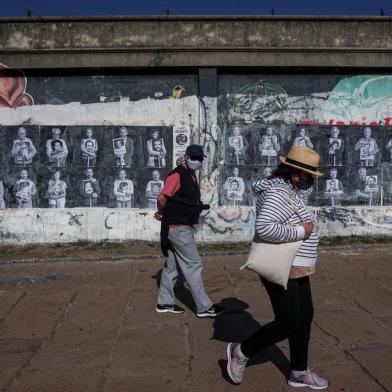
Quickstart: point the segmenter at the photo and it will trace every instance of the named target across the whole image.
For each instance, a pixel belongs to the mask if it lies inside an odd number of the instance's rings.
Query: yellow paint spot
[[[185,89],[184,87],[180,85],[175,85],[172,91],[172,99],[177,99],[181,98],[182,92],[186,90]]]

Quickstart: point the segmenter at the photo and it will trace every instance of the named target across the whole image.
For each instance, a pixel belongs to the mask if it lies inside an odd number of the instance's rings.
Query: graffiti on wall
[[[37,76],[26,77],[23,72],[3,66],[0,70],[0,88],[8,103],[0,107],[0,208],[58,208],[81,207],[156,208],[156,199],[163,185],[163,180],[176,164],[180,163],[186,147],[195,140],[196,128],[194,122],[198,123],[198,100],[194,98],[198,83],[193,75],[172,75],[166,76],[146,75],[59,75],[55,77]],[[31,104],[36,104],[23,111],[16,109]]]
[[[15,109],[19,107],[33,105],[34,102],[32,96],[26,93],[26,89],[27,81],[26,77],[22,71],[10,68],[0,63],[0,108],[11,108]]]
[[[325,174],[311,190],[301,195],[307,205],[335,210],[358,205],[365,207],[392,205],[392,75],[329,75],[227,74],[219,76],[219,97],[199,97],[197,75],[103,74],[26,75],[2,66],[0,72],[0,203],[2,208],[67,207],[155,208],[157,195],[167,174],[181,160],[187,145],[196,141],[203,145],[207,157],[200,174],[203,201],[211,205],[211,211],[205,212],[202,220],[207,231],[216,234],[251,232],[253,227],[255,202],[251,190],[252,182],[269,176],[278,163],[280,155],[285,155],[293,145],[309,146],[321,154],[321,169]],[[109,215],[107,226],[112,227],[113,216]]]
[[[255,204],[250,185],[255,181],[269,177],[279,162],[279,156],[287,154],[293,145],[307,146],[319,152],[321,157],[321,169],[326,175],[317,180],[313,188],[301,194],[303,201],[310,206],[326,208],[330,211],[345,211],[339,207],[358,206],[386,206],[392,203],[392,103],[391,75],[240,75],[220,75],[219,80],[220,88],[217,105],[217,122],[219,138],[213,178],[214,197],[219,207],[204,219],[213,231],[248,230],[248,221],[243,212]]]

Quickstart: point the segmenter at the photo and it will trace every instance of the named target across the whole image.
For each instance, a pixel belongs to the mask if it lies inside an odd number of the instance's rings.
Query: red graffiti
[[[10,68],[0,63],[0,108],[15,108],[23,106],[30,106],[34,104],[33,98],[25,91],[26,89],[27,81],[25,76],[23,72],[19,70]]]
[[[379,126],[383,126],[387,127],[392,126],[392,117],[386,117],[383,121],[375,122],[377,121],[365,122],[360,123],[356,121],[350,121],[348,124],[343,121],[338,120],[330,119],[327,124],[329,126],[335,125],[340,126],[347,126],[345,125],[354,126],[369,126],[374,127]],[[304,120],[301,124],[302,125],[319,126],[325,125],[319,122],[313,122],[308,120]],[[366,119],[366,117],[362,117],[362,119]]]

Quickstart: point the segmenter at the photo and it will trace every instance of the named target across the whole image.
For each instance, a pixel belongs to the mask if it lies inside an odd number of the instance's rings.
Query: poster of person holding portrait
[[[152,173],[152,180],[148,181],[147,185],[146,186],[145,194],[147,202],[147,208],[156,209],[157,207],[157,199],[164,184],[164,183],[165,182],[160,179],[160,174],[158,170],[153,170]]]
[[[328,142],[328,164],[331,166],[342,166],[343,162],[344,142],[343,138],[339,137],[340,130],[337,126],[333,126],[330,132],[330,136]]]
[[[130,168],[133,164],[133,157],[135,150],[134,144],[134,140],[128,137],[128,129],[125,127],[120,127],[120,137],[112,139],[113,145],[113,150],[115,157],[117,167],[121,167]]]
[[[359,161],[361,165],[366,167],[375,165],[375,159],[376,155],[379,151],[377,143],[375,139],[371,137],[372,129],[369,127],[365,127],[363,131],[363,137],[359,139],[355,146],[355,150],[359,152]]]
[[[86,131],[86,137],[81,140],[80,148],[82,153],[82,155],[83,165],[88,167],[97,165],[96,164],[97,155],[98,149],[98,144],[97,140],[93,137],[93,132],[92,128],[87,128]]]
[[[134,201],[134,186],[131,180],[126,178],[126,173],[122,168],[119,172],[118,179],[114,183],[113,190],[116,202],[116,208],[133,208],[134,204],[133,199]]]
[[[64,140],[60,138],[61,132],[61,128],[52,128],[52,138],[47,140],[46,145],[46,153],[48,160],[50,164],[56,167],[65,167],[68,154],[68,149],[66,144]]]
[[[243,203],[244,191],[245,193],[245,187],[243,178],[239,177],[239,171],[238,167],[234,167],[233,170],[232,175],[227,178],[223,186],[224,193],[226,204],[232,206],[242,205]]]
[[[27,170],[21,170],[20,174],[20,178],[16,181],[13,188],[13,192],[17,203],[17,208],[33,208],[32,201],[32,197],[37,193],[36,187],[33,181],[28,178],[28,174]]]
[[[261,159],[261,163],[269,166],[277,164],[277,156],[279,151],[281,147],[277,136],[273,127],[269,126],[266,130],[265,134],[261,136],[261,143],[259,143],[258,149]]]
[[[229,162],[233,164],[240,165],[245,164],[246,159],[246,155],[248,147],[248,143],[245,137],[241,134],[242,132],[241,128],[237,123],[233,128],[231,134],[228,139],[228,144]]]
[[[86,178],[81,181],[79,190],[81,195],[82,205],[88,207],[95,207],[98,203],[98,199],[100,195],[101,191],[98,180],[94,176],[93,170],[89,167],[86,171]]]
[[[66,192],[67,186],[65,182],[61,178],[61,172],[58,170],[53,173],[53,178],[49,180],[47,192],[49,200],[48,203],[50,208],[64,208],[66,200]]]
[[[11,155],[14,161],[15,165],[26,166],[31,164],[33,159],[37,152],[35,147],[30,138],[26,136],[27,132],[26,128],[20,127],[17,132],[18,136],[13,142],[12,150],[11,151]]]
[[[154,129],[152,133],[151,138],[147,140],[147,150],[148,156],[147,163],[147,167],[156,168],[162,168],[166,167],[166,161],[165,157],[167,152],[165,147],[164,140],[160,135],[158,130]],[[180,144],[183,140],[179,140]]]

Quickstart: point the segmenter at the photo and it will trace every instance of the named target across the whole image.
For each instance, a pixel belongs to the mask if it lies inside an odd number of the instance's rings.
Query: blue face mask
[[[195,160],[187,159],[187,164],[188,168],[194,171],[199,170],[202,164],[202,162],[198,160]]]

